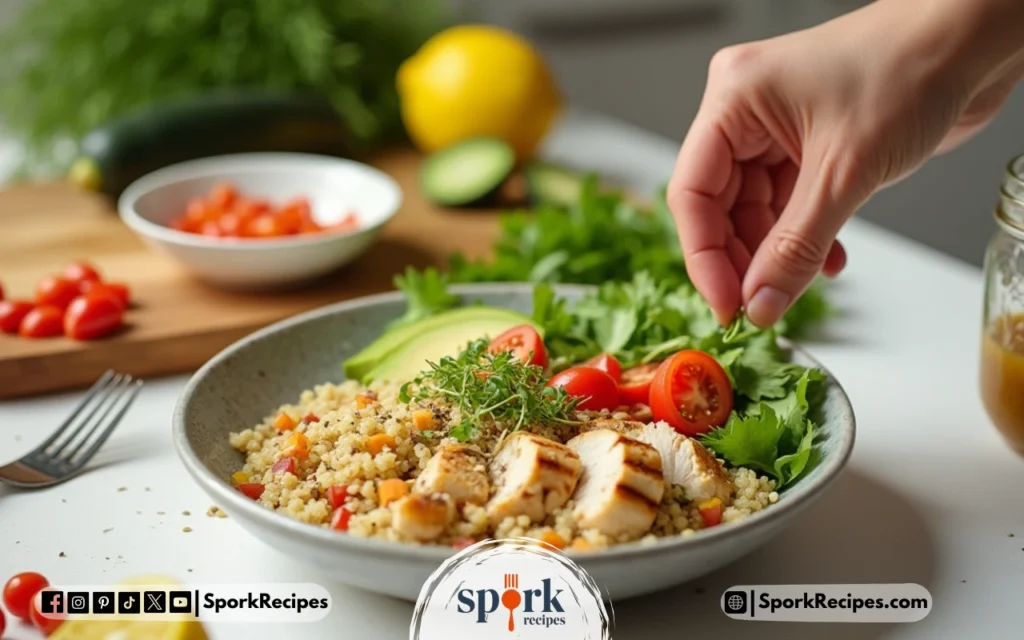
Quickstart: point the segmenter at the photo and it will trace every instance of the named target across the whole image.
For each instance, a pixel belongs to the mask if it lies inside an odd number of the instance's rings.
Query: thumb
[[[805,163],[801,168],[791,196],[781,216],[758,247],[744,278],[742,292],[747,316],[756,326],[767,327],[777,322],[828,263],[827,270],[837,272],[845,261],[845,251],[835,240],[838,232],[860,204],[859,190],[838,177],[836,171],[827,168],[828,163]]]

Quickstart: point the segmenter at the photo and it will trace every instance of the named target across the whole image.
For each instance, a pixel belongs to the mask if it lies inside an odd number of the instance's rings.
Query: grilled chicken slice
[[[605,419],[588,423],[586,429],[601,428],[613,429],[653,446],[660,454],[665,482],[671,485],[683,485],[687,499],[694,501],[701,501],[716,497],[724,501],[729,499],[733,491],[733,485],[721,463],[700,443],[677,432],[665,423],[647,424],[631,421]]]
[[[527,515],[533,521],[540,521],[547,515],[565,504],[575,489],[582,470],[580,459],[576,453],[564,445],[525,431],[520,431],[509,435],[491,461],[489,469],[491,480],[496,489],[495,494],[487,505],[489,520],[496,525],[509,516]]]
[[[481,455],[465,445],[451,444],[444,444],[430,460],[414,484],[413,491],[419,493],[445,493],[458,505],[469,503],[484,505],[487,501],[490,490],[485,463]]]
[[[660,456],[654,447],[612,430],[600,429],[585,432],[573,438],[566,444],[579,454],[584,466],[583,474],[576,492],[574,516],[581,528],[596,529],[608,536],[636,538],[648,532],[653,524],[665,489]]]
[[[422,542],[431,541],[441,536],[455,514],[454,506],[447,496],[437,493],[428,494],[412,493],[391,504],[393,528],[405,537]]]

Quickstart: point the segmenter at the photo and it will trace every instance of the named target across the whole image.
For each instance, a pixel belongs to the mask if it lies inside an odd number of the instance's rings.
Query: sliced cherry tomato
[[[277,218],[269,214],[261,214],[248,222],[243,231],[243,235],[251,237],[262,238],[267,238],[276,237],[281,235],[281,229],[279,224]]]
[[[328,488],[327,497],[332,509],[337,509],[344,505],[349,495],[347,487],[343,485],[335,485]]]
[[[294,457],[284,457],[279,460],[272,466],[271,471],[275,473],[289,473],[294,474],[296,469],[296,462]]]
[[[128,286],[122,283],[118,283],[104,282],[106,283],[88,281],[82,284],[81,292],[88,295],[99,294],[109,294],[115,297],[121,304],[122,308],[127,308],[130,304],[130,291]]]
[[[32,600],[38,592],[49,585],[49,581],[41,574],[34,572],[25,572],[17,574],[8,580],[3,590],[3,602],[9,612],[13,615],[27,622],[30,622],[30,609]]]
[[[335,509],[332,515],[331,528],[338,531],[347,531],[349,527],[349,521],[353,513],[343,506],[339,508]]]
[[[617,383],[620,379],[622,374],[622,369],[621,365],[615,357],[607,353],[602,353],[590,359],[582,365],[598,369],[608,373]]]
[[[239,492],[254,500],[258,500],[262,495],[265,489],[264,485],[261,483],[253,483],[241,483],[236,487]]]
[[[45,617],[42,613],[40,608],[42,595],[38,593],[32,598],[30,610],[30,622],[46,637],[52,635],[56,629],[64,623],[63,615],[59,614],[46,614],[49,616],[59,616],[57,617]],[[61,595],[56,597],[64,597]]]
[[[78,296],[80,287],[78,283],[59,276],[46,276],[37,284],[36,293],[36,302],[40,305],[49,305],[63,309],[67,307],[74,298]]]
[[[550,387],[563,387],[568,395],[582,399],[577,405],[578,409],[594,411],[605,409],[613,409],[619,405],[619,398],[617,386],[613,378],[605,372],[591,367],[578,366],[567,369],[553,376],[546,385]]]
[[[229,212],[222,215],[216,223],[221,235],[227,237],[234,237],[240,235],[242,228],[242,218],[236,213]]]
[[[723,505],[720,498],[716,497],[698,503],[698,511],[704,523],[705,527],[710,527],[715,526],[721,523],[723,510]]]
[[[23,319],[34,308],[35,304],[25,301],[0,301],[0,331],[11,334],[17,334]]]
[[[64,330],[63,324],[64,310],[47,304],[36,307],[23,317],[19,327],[19,335],[28,338],[48,338],[62,335]]]
[[[86,261],[75,261],[66,266],[61,273],[62,277],[70,281],[80,284],[85,281],[100,281],[102,279],[98,271]]]
[[[619,381],[619,391],[622,404],[649,404],[649,393],[651,384],[660,363],[651,363],[636,366],[623,372]]]
[[[726,373],[714,358],[703,352],[695,350],[679,351],[667,359],[658,367],[650,388],[650,404],[655,421],[664,421],[684,435],[693,436],[705,433],[725,423],[733,408],[733,389]]]
[[[94,291],[89,294],[76,298],[67,309],[63,319],[64,334],[68,337],[77,340],[91,340],[108,335],[122,326],[124,308],[120,299],[112,294],[105,293],[101,291]]]
[[[237,196],[237,190],[231,183],[221,183],[214,186],[207,201],[210,207],[222,212],[230,209],[234,203]]]
[[[495,354],[510,351],[522,362],[542,367],[546,367],[548,363],[548,358],[542,338],[534,328],[526,323],[512,328],[503,333],[493,340],[488,347],[488,353]]]
[[[279,229],[281,234],[296,234],[300,232],[304,223],[311,219],[308,202],[303,201],[298,201],[290,203],[279,209],[275,215]]]

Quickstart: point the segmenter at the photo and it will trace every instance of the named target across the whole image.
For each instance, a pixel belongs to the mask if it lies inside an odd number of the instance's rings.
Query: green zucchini
[[[338,114],[327,101],[318,97],[233,91],[224,91],[179,101],[154,105],[113,120],[89,132],[80,143],[80,156],[71,169],[68,179],[84,188],[101,192],[116,199],[130,183],[146,174],[169,165],[198,158],[235,153],[285,151],[340,155],[350,152],[349,137]]]

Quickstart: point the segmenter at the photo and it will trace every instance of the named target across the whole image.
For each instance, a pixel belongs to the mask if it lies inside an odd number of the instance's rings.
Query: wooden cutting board
[[[149,249],[122,223],[106,200],[63,183],[23,186],[0,191],[0,280],[8,298],[30,298],[36,281],[75,259],[86,259],[96,265],[107,280],[129,283],[137,305],[126,314],[127,329],[114,336],[87,343],[61,338],[29,340],[0,333],[0,397],[15,397],[89,385],[107,368],[144,377],[194,370],[228,344],[267,324],[328,303],[393,289],[392,278],[408,266],[444,265],[447,255],[458,249],[473,257],[487,254],[497,227],[497,210],[448,210],[432,206],[422,197],[416,181],[420,158],[414,151],[402,149],[385,153],[371,163],[393,176],[403,186],[404,203],[369,252],[337,273],[304,290],[273,294],[243,294],[220,291],[188,276],[174,262]]]

